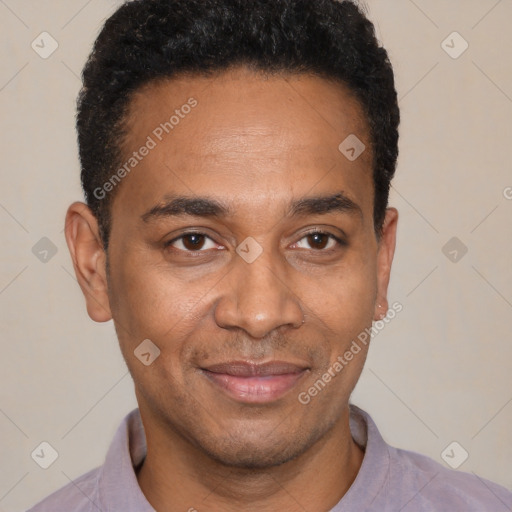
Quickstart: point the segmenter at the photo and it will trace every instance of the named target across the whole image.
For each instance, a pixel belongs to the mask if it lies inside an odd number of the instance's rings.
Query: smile
[[[290,363],[275,361],[263,364],[258,364],[236,361],[237,362],[224,363],[200,369],[213,385],[238,402],[247,403],[269,403],[277,400],[283,396],[295,386],[308,370],[308,368]]]

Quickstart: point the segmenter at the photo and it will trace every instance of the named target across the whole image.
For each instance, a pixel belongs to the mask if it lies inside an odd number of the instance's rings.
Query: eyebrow
[[[289,213],[292,216],[323,215],[335,212],[353,215],[359,215],[363,220],[363,213],[361,207],[355,202],[342,192],[339,192],[330,196],[320,196],[300,199],[292,203]]]
[[[228,206],[214,199],[202,197],[172,196],[166,195],[161,203],[154,206],[140,217],[145,223],[163,217],[184,216],[184,215],[202,217],[223,217],[228,216],[231,212]]]
[[[162,218],[180,216],[212,217],[217,218],[230,216],[234,213],[228,205],[215,199],[207,197],[173,196],[167,195],[160,204],[154,206],[142,215],[141,218],[145,223]],[[332,195],[302,198],[292,202],[287,211],[287,216],[325,215],[334,212],[352,215],[358,215],[363,219],[363,213],[360,206],[342,192],[338,192]]]

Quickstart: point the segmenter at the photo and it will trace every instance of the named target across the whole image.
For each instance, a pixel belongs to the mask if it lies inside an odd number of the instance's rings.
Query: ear
[[[389,306],[387,298],[387,292],[390,276],[391,267],[395,250],[398,215],[396,208],[387,208],[383,225],[382,234],[379,242],[377,258],[377,292],[375,309],[374,314],[374,320],[380,320],[386,316]]]
[[[65,235],[77,279],[85,298],[88,314],[95,322],[106,322],[112,318],[108,296],[108,288],[106,274],[106,255],[99,234],[98,224],[95,216],[86,204],[79,202],[75,202],[68,208],[65,223]]]

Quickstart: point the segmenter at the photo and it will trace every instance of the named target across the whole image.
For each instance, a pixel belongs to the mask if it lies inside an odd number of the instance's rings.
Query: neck
[[[347,491],[357,475],[364,456],[363,452],[351,437],[349,425],[349,410],[347,406],[343,415],[328,433],[318,441],[306,452],[294,459],[278,466],[262,470],[228,467],[214,460],[188,442],[151,422],[146,429],[147,455],[137,474],[138,483],[142,491],[155,510],[166,512],[213,510],[217,512],[234,512],[242,509],[247,512],[269,512],[282,509],[291,512],[302,512],[306,510],[328,511],[335,506]]]

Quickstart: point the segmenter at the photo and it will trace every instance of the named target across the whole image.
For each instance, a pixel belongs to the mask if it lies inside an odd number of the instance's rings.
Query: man
[[[375,38],[373,26],[354,3],[331,0],[135,0],[125,4],[106,22],[84,70],[84,86],[79,98],[77,124],[86,204],[71,204],[66,217],[66,239],[90,317],[99,323],[113,319],[124,358],[134,380],[138,406],[121,424],[102,467],[93,470],[37,504],[31,511],[277,511],[455,511],[512,510],[512,492],[473,475],[448,470],[427,457],[386,445],[369,414],[348,402],[367,357],[369,328],[400,308],[388,305],[387,290],[395,245],[398,211],[388,207],[388,189],[396,167],[399,115],[392,69],[386,53]]]

